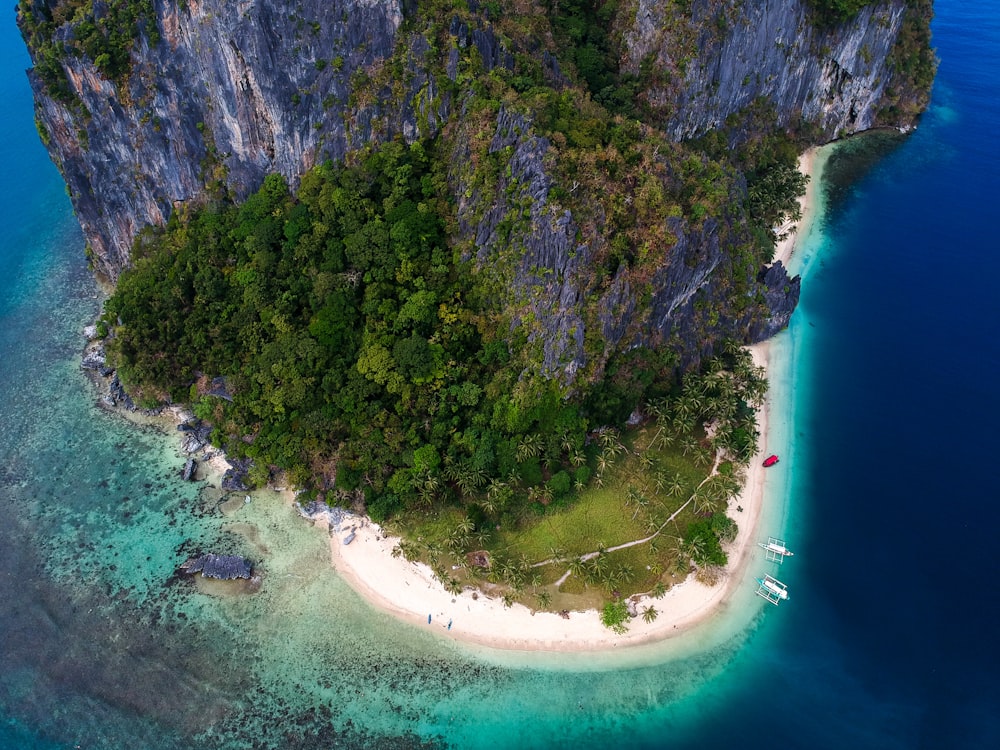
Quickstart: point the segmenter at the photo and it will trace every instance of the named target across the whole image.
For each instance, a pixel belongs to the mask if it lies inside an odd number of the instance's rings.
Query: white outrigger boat
[[[765,556],[768,561],[782,564],[785,557],[789,557],[795,554],[787,548],[783,540],[773,537],[769,537],[767,543],[759,542],[758,545],[765,550]]]
[[[763,578],[757,578],[758,588],[755,593],[768,601],[774,605],[778,605],[782,601],[787,601],[789,597],[786,585],[769,575],[765,574]]]

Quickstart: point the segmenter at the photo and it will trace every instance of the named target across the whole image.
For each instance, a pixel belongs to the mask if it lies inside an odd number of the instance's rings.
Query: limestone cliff
[[[36,95],[37,117],[54,160],[61,169],[98,270],[113,279],[127,262],[131,241],[145,224],[163,224],[175,204],[204,196],[220,179],[237,199],[258,188],[266,174],[277,171],[292,180],[314,164],[328,158],[339,159],[357,143],[345,118],[352,92],[351,80],[392,53],[403,14],[399,0],[281,0],[232,2],[228,0],[155,0],[152,5],[159,42],[150,45],[148,33],[138,33],[128,76],[112,82],[84,55],[65,54],[61,59],[76,101],[70,103],[53,97],[35,71],[28,72]],[[74,38],[72,21],[56,30],[61,37]],[[59,0],[37,0],[32,6],[58,8]]]
[[[818,26],[808,4],[800,0],[769,0],[763,3],[738,0],[692,0],[689,14],[677,15],[674,3],[657,0],[638,0],[634,16],[624,31],[628,59],[624,68],[637,72],[644,63],[658,74],[648,92],[649,100],[663,111],[663,127],[673,139],[691,138],[723,125],[728,118],[762,96],[773,104],[780,127],[806,122],[820,140],[830,140],[885,124],[895,126],[910,125],[918,107],[908,107],[909,114],[890,120],[887,111],[896,99],[916,96],[905,80],[905,73],[892,57],[908,14],[918,12],[904,0],[890,0],[863,7],[853,20],[832,26]]]
[[[749,251],[744,181],[737,173],[711,178],[714,165],[669,145],[715,128],[756,101],[768,101],[780,127],[795,125],[825,140],[880,124],[909,125],[924,95],[892,63],[913,0],[881,0],[849,22],[825,29],[813,23],[805,1],[643,0],[623,4],[614,23],[621,50],[621,72],[641,74],[653,116],[634,137],[648,144],[633,151],[639,165],[601,134],[594,143],[560,124],[580,114],[558,115],[553,126],[541,127],[537,92],[541,85],[557,93],[579,85],[540,9],[530,6],[499,15],[495,3],[445,9],[397,0],[144,0],[129,4],[81,0],[22,0],[18,16],[35,64],[31,77],[40,134],[64,176],[96,269],[113,280],[128,263],[131,243],[145,225],[164,223],[181,204],[247,196],[273,171],[295,184],[305,170],[327,159],[342,160],[354,150],[389,139],[438,136],[453,165],[450,182],[457,208],[456,247],[496,280],[502,323],[524,337],[539,375],[571,385],[580,371],[595,377],[613,353],[640,344],[674,343],[692,362],[724,336],[757,341],[785,325],[798,299],[798,282]],[[124,4],[133,12],[122,24],[133,37],[124,66],[113,66],[120,44],[103,57],[81,40],[85,29],[110,28]],[[598,171],[624,163],[620,178],[601,181],[587,173],[594,152]],[[482,163],[492,164],[493,179],[469,171]],[[698,178],[711,195],[691,195]]]

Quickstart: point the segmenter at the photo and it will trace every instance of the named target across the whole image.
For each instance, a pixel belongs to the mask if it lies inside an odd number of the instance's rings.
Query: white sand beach
[[[729,561],[723,580],[713,587],[698,583],[693,577],[669,590],[662,598],[639,601],[638,611],[651,604],[659,614],[651,624],[638,617],[630,620],[628,633],[619,635],[602,625],[597,611],[571,612],[568,619],[554,613],[535,612],[519,604],[506,608],[501,601],[467,589],[457,596],[446,591],[425,565],[391,555],[399,538],[387,537],[379,526],[365,519],[354,519],[348,526],[356,525],[355,537],[349,545],[342,544],[347,532],[331,535],[330,545],[333,564],[341,576],[372,605],[414,624],[432,629],[440,635],[499,649],[557,651],[605,651],[665,639],[684,632],[714,614],[736,589],[748,584],[751,554],[758,539],[758,524],[762,509],[766,470],[762,468],[768,433],[769,399],[757,414],[761,436],[757,455],[748,470],[743,493],[731,505],[743,507],[737,518],[740,533],[728,549]],[[811,177],[806,195],[800,199],[803,219],[778,230],[788,236],[777,245],[775,258],[786,265],[813,214],[819,178],[814,174],[816,149],[809,150],[800,158],[799,169]],[[771,351],[767,341],[749,348],[756,364],[768,369]]]

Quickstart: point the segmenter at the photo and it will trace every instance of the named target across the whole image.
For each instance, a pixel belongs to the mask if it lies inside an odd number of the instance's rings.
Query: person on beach
[[[447,628],[450,632],[452,625],[452,621],[450,618],[447,627]]]
[[[432,619],[432,615],[430,614],[428,614],[427,623],[430,624],[431,624]]]

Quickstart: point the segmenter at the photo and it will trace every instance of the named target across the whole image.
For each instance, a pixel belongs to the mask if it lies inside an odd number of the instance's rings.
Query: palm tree
[[[685,485],[678,473],[672,479],[667,489],[668,494],[675,497],[683,493],[685,489]]]
[[[685,540],[683,550],[686,556],[691,560],[698,564],[703,558],[705,549],[705,542],[699,535]]]
[[[599,554],[587,561],[587,577],[595,581],[599,581],[605,578],[608,567],[607,555],[602,550]]]
[[[673,423],[674,429],[681,434],[690,433],[694,428],[697,418],[693,413],[687,412],[681,412],[679,411],[674,414]]]
[[[485,547],[491,536],[489,528],[484,526],[484,527],[477,530],[474,536],[477,543],[480,547]]]
[[[618,584],[615,588],[623,586],[627,583],[631,583],[635,576],[635,572],[628,563],[621,563],[615,571],[615,583]]]
[[[684,456],[698,449],[699,445],[698,441],[692,435],[686,435],[681,442],[681,446]]]
[[[667,589],[665,585],[662,581],[657,581],[652,590],[651,594],[653,598],[659,599],[663,597],[666,593]]]
[[[614,442],[608,444],[603,447],[603,453],[614,459],[626,450],[624,444],[615,440]]]
[[[602,475],[611,465],[611,459],[603,453],[597,457],[596,462],[598,476]]]
[[[486,496],[494,499],[500,496],[503,491],[507,489],[507,484],[501,479],[494,477],[490,481],[486,489]]]
[[[567,455],[571,455],[576,450],[576,442],[570,432],[564,432],[560,438],[560,447]]]
[[[632,504],[637,503],[640,492],[632,485],[628,485],[625,496],[625,506],[627,507]]]
[[[667,478],[666,474],[662,471],[657,471],[654,476],[654,486],[657,492],[663,492],[667,484]]]
[[[694,453],[694,461],[704,466],[707,466],[711,464],[713,460],[713,456],[710,450],[699,444]]]
[[[481,469],[465,465],[461,467],[458,475],[455,479],[456,483],[465,495],[470,495],[485,482],[486,478],[485,472]]]
[[[607,428],[600,431],[598,438],[600,444],[603,449],[607,449],[619,445],[619,436],[617,431],[611,428]]]
[[[652,606],[648,606],[643,609],[642,616],[645,623],[651,623],[657,619],[658,613],[656,609]]]
[[[496,513],[498,506],[496,496],[487,491],[487,492],[483,497],[479,498],[478,503],[479,506],[487,516],[492,516]]]
[[[522,436],[516,450],[517,461],[521,462],[538,456],[541,448],[541,437],[536,433],[526,435]]]
[[[706,484],[696,490],[694,494],[694,511],[711,514],[718,510],[718,501]]]
[[[543,590],[536,593],[536,598],[541,609],[546,609],[551,603],[552,595],[547,591]]]
[[[457,481],[462,474],[463,470],[459,463],[454,460],[451,455],[447,455],[444,460],[443,474],[448,481]]]
[[[587,568],[586,562],[580,557],[575,557],[569,564],[569,570],[572,576],[582,578],[586,578]]]

